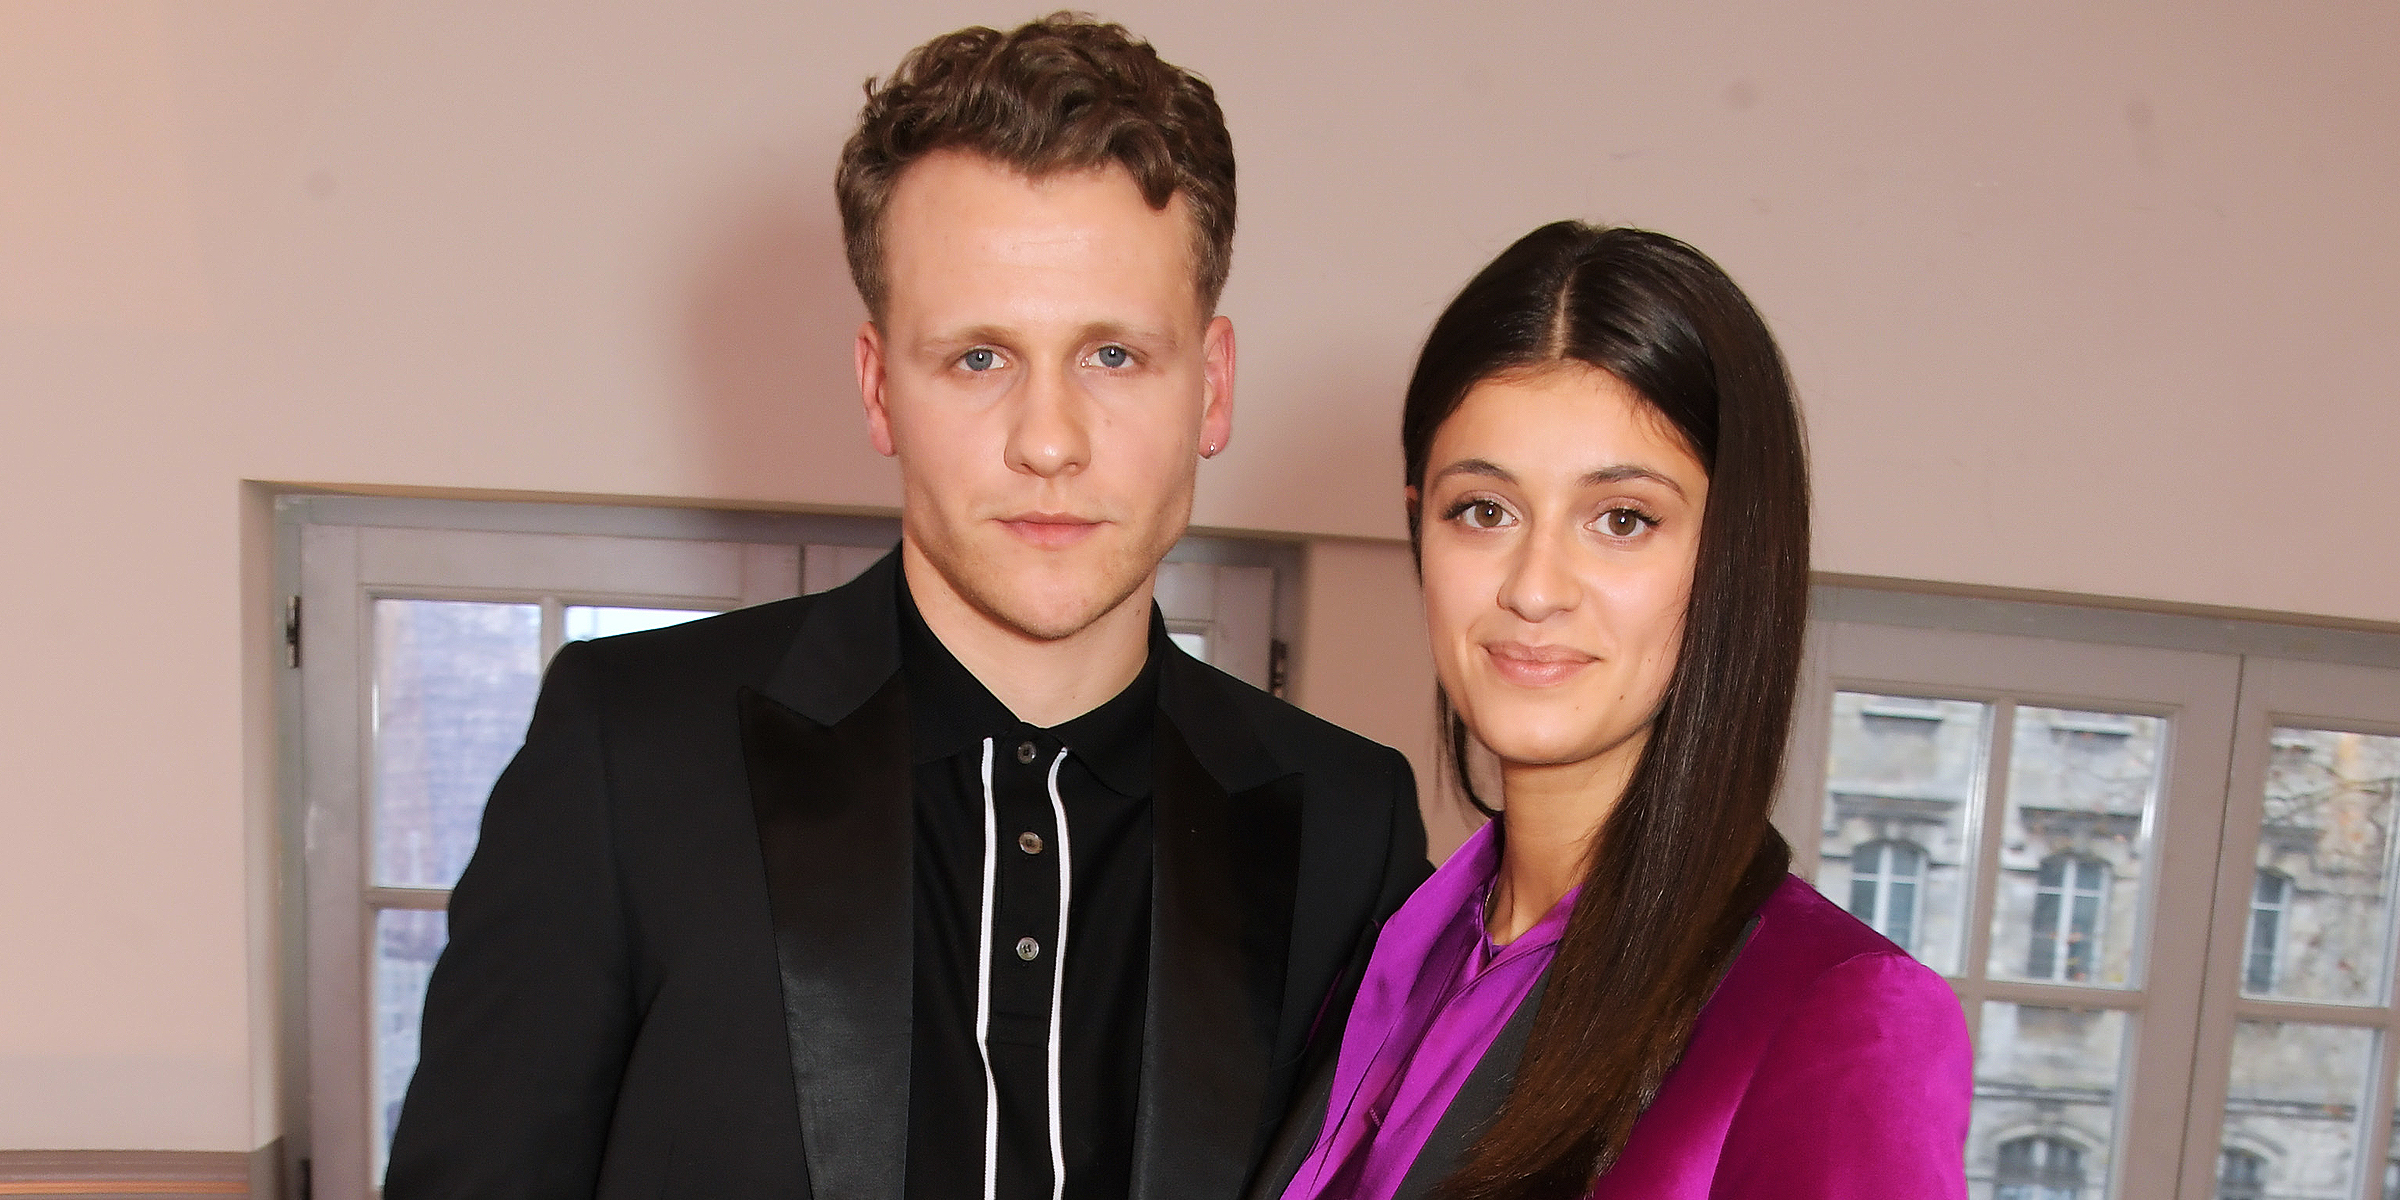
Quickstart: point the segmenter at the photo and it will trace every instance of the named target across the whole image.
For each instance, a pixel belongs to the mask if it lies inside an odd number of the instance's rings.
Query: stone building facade
[[[1833,706],[1818,887],[1940,972],[1960,976],[1980,940],[1985,978],[2115,988],[2135,980],[2144,936],[2146,824],[2172,728],[2160,717],[2017,705],[2005,739],[1994,738],[1995,707],[1982,702],[1841,693]],[[2317,730],[2276,730],[2242,962],[2244,992],[2263,998],[2343,1004],[2383,1004],[2393,971],[2389,961],[2400,738]],[[1990,1002],[1980,1017],[1975,1118],[1966,1156],[1974,1200],[2096,1200],[2106,1194],[2132,1018],[2107,1007],[2063,1008]],[[2382,1167],[2386,1196],[2400,1197],[2400,1130],[2369,1138],[2362,1128],[2375,1047],[2371,1032],[2333,1025],[2242,1021],[2235,1031],[2234,1066],[2219,1158],[2220,1200],[2346,1200],[2360,1166]],[[1994,753],[2008,756],[1989,920],[1974,917],[1981,809]]]

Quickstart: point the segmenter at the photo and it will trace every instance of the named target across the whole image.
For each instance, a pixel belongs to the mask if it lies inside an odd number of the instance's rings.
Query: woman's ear
[[[1404,489],[1405,505],[1409,521],[1413,528],[1419,520],[1421,509],[1421,496],[1418,488],[1414,485],[1407,485]]]

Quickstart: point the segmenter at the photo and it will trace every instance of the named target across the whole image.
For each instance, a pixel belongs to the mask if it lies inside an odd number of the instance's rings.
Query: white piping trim
[[[982,1194],[985,1200],[996,1200],[996,1166],[998,1139],[997,1084],[988,1046],[990,1011],[993,930],[997,856],[996,807],[992,783],[994,739],[984,738],[981,772],[984,808],[983,818],[984,850],[979,928],[978,981],[975,1022],[975,1037],[984,1068],[986,1086]]]
[[[1054,760],[1048,774],[1048,792],[1054,814],[1057,847],[1058,899],[1058,923],[1052,947],[1053,981],[1047,1049],[1047,1082],[1048,1128],[1053,1174],[1052,1200],[1063,1200],[1066,1171],[1063,1150],[1061,1083],[1061,1021],[1064,975],[1071,893],[1071,851],[1067,816],[1058,784],[1059,772],[1068,754],[1063,748]]]

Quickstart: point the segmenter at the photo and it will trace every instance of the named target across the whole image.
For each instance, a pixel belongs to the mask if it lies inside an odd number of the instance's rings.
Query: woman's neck
[[[1502,773],[1505,830],[1501,860],[1486,908],[1486,931],[1497,944],[1509,944],[1537,924],[1567,893],[1583,881],[1596,834],[1622,798],[1647,739],[1646,731],[1592,758],[1569,764],[1503,764]]]

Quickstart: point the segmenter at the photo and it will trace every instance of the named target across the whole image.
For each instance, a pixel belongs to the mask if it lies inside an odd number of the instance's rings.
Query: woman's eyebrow
[[[1509,472],[1490,461],[1477,458],[1470,458],[1451,463],[1436,473],[1429,482],[1438,482],[1455,475],[1469,475],[1492,478],[1503,482],[1514,483],[1516,478]]]
[[[1589,471],[1580,480],[1581,486],[1590,487],[1601,486],[1633,480],[1646,480],[1653,481],[1672,490],[1679,496],[1685,496],[1685,490],[1672,478],[1651,469],[1631,464],[1618,464]]]

